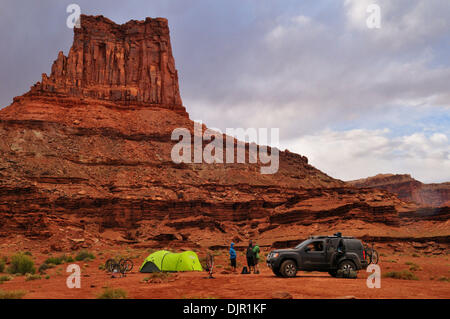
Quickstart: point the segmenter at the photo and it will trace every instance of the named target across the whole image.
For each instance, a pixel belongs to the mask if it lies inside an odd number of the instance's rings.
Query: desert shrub
[[[41,278],[41,276],[37,274],[26,274],[26,276],[25,280],[27,281],[36,280],[40,280]]]
[[[390,260],[386,260],[386,262],[395,263],[397,263],[397,261],[392,259]]]
[[[3,282],[12,280],[12,277],[7,275],[2,275],[4,276],[0,276],[0,283],[4,283]]]
[[[412,257],[420,257],[420,255],[416,253],[414,253],[413,252]]]
[[[443,276],[437,279],[439,281],[446,282],[450,282],[450,278]]]
[[[5,269],[5,264],[6,264],[4,260],[0,259],[0,273],[3,273]]]
[[[47,275],[45,277],[46,280],[50,279],[50,277],[51,276]]]
[[[27,293],[24,291],[19,290],[13,291],[4,291],[0,290],[0,299],[21,299]]]
[[[28,251],[25,251],[23,254],[31,257],[32,255],[32,253]]]
[[[411,267],[408,269],[411,271],[418,271],[423,269],[418,265],[412,262],[406,262],[405,264]]]
[[[105,269],[105,264],[100,264],[98,267],[99,270],[105,270],[106,268]]]
[[[34,274],[36,271],[33,260],[28,256],[20,253],[11,257],[11,261],[10,265],[7,269],[8,273],[15,274],[19,274],[23,275],[27,273]]]
[[[41,273],[46,273],[44,272],[48,269],[50,269],[55,267],[54,264],[50,264],[44,263],[39,267],[38,272]]]
[[[49,264],[58,265],[69,262],[73,262],[75,260],[70,256],[63,255],[61,256],[55,257],[51,257],[47,258],[44,262],[45,264]]]
[[[127,293],[125,290],[118,288],[119,289],[105,288],[103,292],[97,296],[97,299],[126,299],[127,297]]]
[[[95,258],[94,254],[91,253],[86,250],[82,250],[76,255],[75,260],[78,261],[90,260],[95,259]]]
[[[401,271],[395,271],[389,272],[384,274],[384,277],[396,279],[411,280],[419,280],[419,278],[413,273],[408,270],[403,270]]]

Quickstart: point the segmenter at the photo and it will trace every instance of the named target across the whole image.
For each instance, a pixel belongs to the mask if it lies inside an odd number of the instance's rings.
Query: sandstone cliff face
[[[348,182],[353,186],[362,188],[366,187],[383,189],[393,193],[403,200],[417,203],[421,205],[436,207],[447,206],[450,200],[450,183],[430,184],[424,184],[414,179],[409,175],[380,174],[375,176],[363,179]]]
[[[43,74],[42,81],[34,86],[32,92],[57,93],[77,97],[85,97],[109,100],[119,102],[138,102],[148,104],[158,104],[178,106],[182,105],[178,84],[178,76],[172,52],[169,34],[168,21],[162,18],[152,19],[148,18],[144,21],[131,21],[120,26],[101,16],[94,17],[81,15],[81,28],[74,28],[74,41],[67,58],[61,51],[52,67],[50,76]]]
[[[74,43],[67,58],[60,53],[50,75],[34,86],[30,92],[14,99],[14,103],[0,111],[0,237],[7,239],[17,236],[45,240],[44,245],[61,244],[78,248],[81,241],[85,247],[99,241],[115,241],[160,247],[179,244],[189,246],[225,246],[232,240],[238,243],[253,237],[263,244],[292,239],[318,232],[346,231],[349,235],[358,233],[383,235],[383,227],[393,227],[391,233],[401,234],[398,227],[417,218],[418,205],[403,202],[387,191],[355,188],[330,177],[308,164],[307,158],[287,151],[280,152],[279,169],[275,175],[260,174],[261,163],[248,164],[249,145],[235,141],[236,147],[245,148],[247,163],[223,164],[175,164],[171,159],[171,151],[176,142],[170,139],[174,128],[187,128],[194,134],[194,125],[181,103],[166,19],[149,19],[117,25],[105,18],[82,16],[80,29],[75,31]],[[450,212],[445,210],[426,214],[430,222],[446,220]]]

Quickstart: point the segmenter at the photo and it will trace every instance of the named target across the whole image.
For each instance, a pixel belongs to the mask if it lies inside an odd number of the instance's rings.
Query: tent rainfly
[[[140,268],[141,273],[163,272],[190,271],[201,271],[203,270],[197,255],[194,251],[187,251],[180,253],[173,253],[169,251],[164,250],[160,250],[153,253],[148,256],[144,261]]]

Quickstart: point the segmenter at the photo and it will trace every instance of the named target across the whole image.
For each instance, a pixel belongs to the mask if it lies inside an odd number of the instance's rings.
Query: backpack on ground
[[[250,274],[250,272],[249,272],[247,267],[245,265],[242,270],[241,274]]]

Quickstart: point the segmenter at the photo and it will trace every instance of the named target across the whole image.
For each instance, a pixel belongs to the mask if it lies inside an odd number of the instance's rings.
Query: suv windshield
[[[298,249],[302,248],[304,247],[310,243],[311,241],[311,239],[307,239],[309,240],[306,240],[301,243],[294,248]]]

